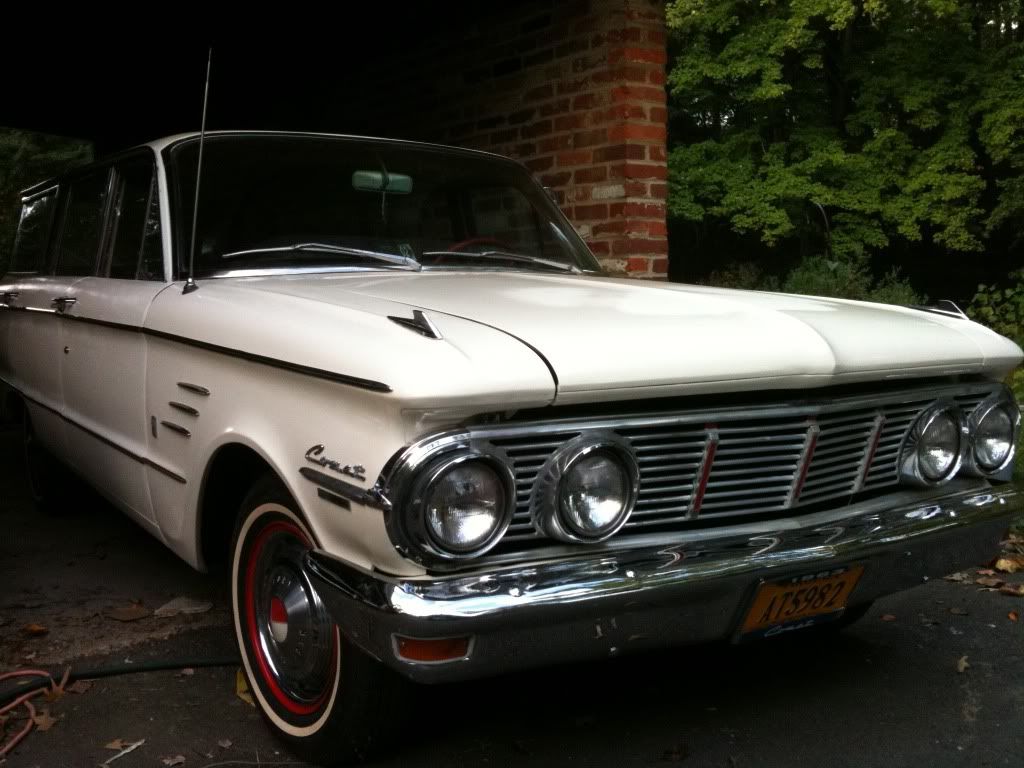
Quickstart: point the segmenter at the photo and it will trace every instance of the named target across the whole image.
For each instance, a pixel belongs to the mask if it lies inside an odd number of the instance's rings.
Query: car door
[[[67,445],[77,470],[126,511],[151,524],[153,517],[145,470],[148,424],[145,399],[146,346],[142,329],[148,308],[157,294],[165,288],[158,196],[154,158],[149,150],[120,159],[112,168],[110,196],[96,273],[75,283],[68,298],[73,299],[62,312],[64,353],[62,360],[64,415],[76,428],[68,428]]]
[[[0,317],[0,379],[23,395],[37,440],[57,456],[66,457],[65,425],[61,415],[63,399],[61,375],[61,329],[55,300],[65,295],[78,278],[50,275],[58,231],[59,211],[65,202],[64,185],[53,184],[26,194],[23,198],[11,269],[0,282],[0,303],[3,313]]]

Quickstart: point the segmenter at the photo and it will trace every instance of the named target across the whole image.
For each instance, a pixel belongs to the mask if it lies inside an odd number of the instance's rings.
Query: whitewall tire
[[[300,567],[303,554],[316,545],[314,538],[289,494],[275,477],[267,476],[255,484],[242,505],[232,544],[231,584],[234,627],[243,666],[254,700],[271,727],[301,758],[325,765],[342,765],[366,758],[380,742],[382,734],[394,723],[394,712],[402,682],[395,674],[345,641]]]

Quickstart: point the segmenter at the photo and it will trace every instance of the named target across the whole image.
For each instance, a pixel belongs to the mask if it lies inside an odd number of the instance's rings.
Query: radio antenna
[[[197,232],[197,223],[202,166],[206,127],[207,110],[210,75],[212,60],[212,45],[208,50],[208,58],[204,91],[199,147],[191,232],[191,238],[189,254],[189,263],[187,280],[183,289],[183,294],[187,294],[199,289],[194,280],[194,261]]]

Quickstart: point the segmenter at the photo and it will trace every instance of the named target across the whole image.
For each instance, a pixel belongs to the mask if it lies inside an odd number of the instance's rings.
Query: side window
[[[115,195],[110,227],[110,251],[109,276],[113,278],[132,279],[163,279],[162,250],[160,245],[159,204],[153,163],[148,160],[135,160],[116,167]]]
[[[72,180],[68,186],[56,265],[56,274],[72,276],[91,275],[95,273],[103,229],[104,212],[107,197],[110,168]]]
[[[38,273],[47,271],[47,248],[55,204],[56,190],[51,190],[42,194],[23,201],[11,266],[11,272]]]
[[[137,279],[164,281],[164,267],[160,211],[159,188],[155,173],[151,183],[139,268]]]

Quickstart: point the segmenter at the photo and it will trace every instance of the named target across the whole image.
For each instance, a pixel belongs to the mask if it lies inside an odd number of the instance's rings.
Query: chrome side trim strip
[[[161,420],[161,425],[186,438],[191,438],[191,432],[186,428],[173,422],[165,420]]]
[[[318,497],[327,501],[348,511],[351,511],[351,505],[349,501],[322,488],[318,488],[317,491]]]
[[[0,302],[0,309],[17,312],[31,312],[54,315],[59,314],[56,309],[52,308],[32,307],[23,307],[14,305],[7,302]]]
[[[361,505],[383,510],[389,510],[391,506],[385,496],[376,488],[367,490],[309,467],[301,467],[298,472],[307,480],[320,488],[338,496]]]
[[[8,382],[0,379],[5,384],[24,398],[39,407],[57,416],[67,423],[88,434],[101,442],[140,463],[146,465],[180,483],[187,484],[187,479],[181,475],[146,457],[140,455],[72,419],[55,409],[26,394]]]
[[[205,387],[187,382],[177,382],[177,386],[180,388],[195,394],[206,397],[210,396],[210,390]]]
[[[244,351],[148,328],[86,317],[79,315],[71,315],[51,309],[23,308],[0,304],[0,307],[16,311],[35,311],[48,313],[65,320],[95,325],[128,332],[137,333],[235,358],[345,385],[381,393],[389,393],[393,391],[387,384],[376,381],[325,370]]]

